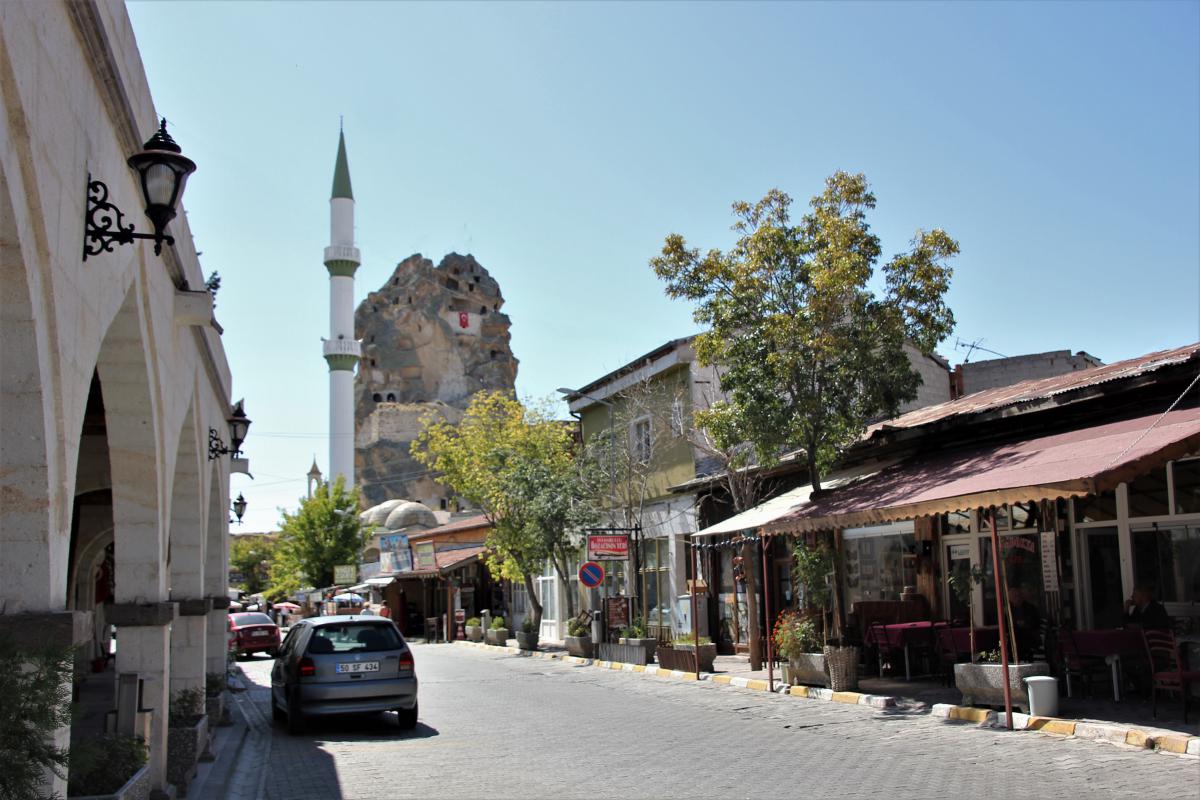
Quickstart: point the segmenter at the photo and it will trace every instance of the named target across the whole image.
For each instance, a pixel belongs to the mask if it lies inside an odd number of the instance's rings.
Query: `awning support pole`
[[[698,630],[698,600],[697,595],[699,578],[698,573],[699,559],[696,544],[693,539],[691,543],[692,557],[692,565],[691,610],[694,653],[694,668],[696,680],[700,680],[699,659],[699,650],[700,646]]]
[[[1008,645],[1008,639],[1004,622],[1004,615],[1001,586],[999,544],[996,522],[995,506],[990,506],[989,511],[989,517],[991,532],[991,543],[993,563],[993,576],[994,580],[1001,660],[1006,719],[1006,728],[1011,731],[1013,727],[1011,690],[1009,676]]]
[[[768,681],[769,692],[773,693],[773,629],[770,598],[771,580],[771,573],[769,569],[768,554],[770,539],[765,536],[761,536],[763,585],[763,594],[766,625],[766,642]]]

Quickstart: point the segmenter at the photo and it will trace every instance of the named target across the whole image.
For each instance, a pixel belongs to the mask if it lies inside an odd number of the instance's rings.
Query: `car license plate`
[[[380,664],[377,660],[372,662],[339,663],[336,667],[337,673],[351,673],[374,672],[379,671]]]
[[[268,636],[270,632],[265,630],[254,630],[251,635],[255,637],[263,637]]]

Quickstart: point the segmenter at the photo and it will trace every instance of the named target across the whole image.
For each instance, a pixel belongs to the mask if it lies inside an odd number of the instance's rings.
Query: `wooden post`
[[[999,543],[996,522],[995,507],[991,506],[989,510],[991,533],[991,544],[993,559],[993,574],[996,599],[997,619],[1001,657],[1002,675],[1007,729],[1012,730],[1013,726],[1011,690],[1008,671],[1008,646],[1001,589]]]
[[[755,671],[762,669],[762,645],[759,622],[757,592],[758,581],[754,580],[757,566],[754,549],[754,545],[747,537],[741,547],[746,588],[749,662],[750,670]]]
[[[699,659],[699,649],[698,600],[697,595],[699,578],[698,577],[698,552],[693,539],[691,546],[692,552],[692,581],[690,594],[694,653],[694,668],[696,679],[700,680]]]
[[[773,630],[770,599],[771,579],[768,556],[769,538],[762,536],[761,541],[763,584],[763,596],[766,624],[766,642],[768,681],[769,692],[773,692]]]

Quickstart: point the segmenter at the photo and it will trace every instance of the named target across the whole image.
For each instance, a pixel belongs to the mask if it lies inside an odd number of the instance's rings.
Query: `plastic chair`
[[[1189,686],[1193,683],[1200,683],[1200,670],[1184,670],[1174,634],[1170,631],[1142,630],[1151,672],[1152,696],[1152,711],[1155,719],[1157,715],[1157,695],[1160,690],[1168,692],[1179,692],[1182,699],[1185,726],[1188,721]]]

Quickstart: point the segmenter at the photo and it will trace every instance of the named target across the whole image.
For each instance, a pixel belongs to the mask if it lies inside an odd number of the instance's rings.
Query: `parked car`
[[[416,726],[418,715],[418,683],[412,651],[393,621],[384,617],[340,615],[302,619],[292,627],[282,645],[271,675],[272,711],[276,720],[286,722],[289,732],[296,733],[302,730],[306,718],[327,715],[397,711],[399,728],[409,731]]]
[[[273,657],[277,654],[280,644],[280,629],[265,613],[251,612],[229,614],[229,626],[230,636],[229,649],[237,658],[258,652],[266,652]]]

